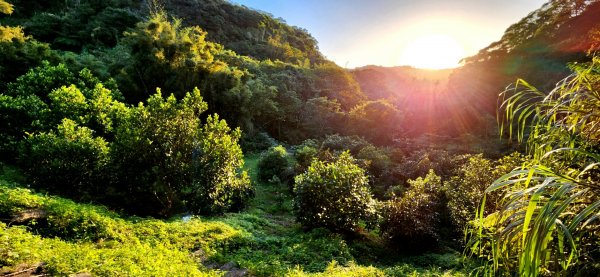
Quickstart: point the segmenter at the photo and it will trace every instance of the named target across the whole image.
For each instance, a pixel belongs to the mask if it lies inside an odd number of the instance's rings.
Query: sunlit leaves
[[[549,273],[565,273],[583,260],[594,248],[598,238],[588,236],[586,232],[596,232],[599,228],[598,217],[600,213],[599,174],[597,167],[600,162],[598,133],[600,116],[599,76],[600,59],[594,58],[591,64],[573,66],[575,73],[561,82],[550,93],[544,94],[522,80],[506,92],[502,108],[506,111],[506,119],[509,134],[517,134],[518,140],[527,140],[528,151],[533,158],[529,164],[497,179],[486,191],[490,192],[501,190],[505,192],[500,211],[485,218],[483,204],[479,213],[478,230],[472,245],[481,254],[482,249],[489,246],[489,253],[493,259],[492,272],[516,271],[523,276],[536,276]]]
[[[361,221],[373,222],[375,214],[375,201],[372,199],[368,184],[368,180],[363,169],[356,165],[349,152],[344,152],[334,161],[330,163],[318,160],[314,160],[305,173],[296,176],[294,191],[296,195],[295,202],[295,211],[298,221],[303,225],[309,227],[324,227],[335,231],[350,232],[356,231]]]

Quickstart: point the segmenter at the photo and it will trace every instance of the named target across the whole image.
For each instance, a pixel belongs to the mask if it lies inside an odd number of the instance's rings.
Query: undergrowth
[[[0,242],[0,273],[10,273],[18,269],[42,263],[44,272],[52,275],[61,276],[84,272],[97,276],[219,276],[226,272],[219,270],[221,265],[232,263],[240,270],[245,270],[253,276],[466,276],[466,271],[459,253],[430,254],[414,257],[405,257],[393,254],[375,239],[376,235],[367,233],[353,238],[346,238],[323,229],[304,230],[295,221],[291,211],[291,195],[288,187],[277,183],[263,184],[256,182],[256,167],[259,155],[246,157],[246,166],[256,187],[256,197],[250,207],[244,212],[211,218],[187,217],[164,220],[123,216],[102,206],[77,203],[67,199],[37,193],[23,185],[25,181],[15,169],[4,165],[0,177]],[[29,214],[42,212],[44,217],[22,220]]]

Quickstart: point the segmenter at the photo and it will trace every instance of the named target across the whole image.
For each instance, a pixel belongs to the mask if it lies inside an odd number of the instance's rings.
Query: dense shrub
[[[375,196],[380,199],[384,196],[385,192],[393,185],[397,184],[398,180],[397,176],[394,176],[395,172],[393,164],[389,154],[384,148],[379,148],[372,145],[368,145],[359,151],[356,157],[363,161],[365,169],[370,177],[372,190]]]
[[[487,187],[498,178],[508,173],[523,163],[524,159],[522,155],[515,153],[496,161],[492,161],[484,158],[482,154],[474,155],[469,157],[468,161],[459,168],[456,175],[451,178],[445,183],[443,188],[447,201],[447,206],[453,225],[458,229],[455,231],[463,231],[469,221],[474,219],[476,213],[479,208]],[[487,214],[492,213],[498,210],[502,195],[499,191],[494,193],[490,193],[486,196],[485,211]]]
[[[206,110],[206,104],[202,99],[198,90],[188,93],[183,100],[177,101],[173,95],[164,99],[159,89],[156,94],[149,98],[146,105],[141,104],[135,108],[131,108],[127,114],[120,118],[116,128],[112,152],[112,164],[115,175],[114,182],[114,189],[119,205],[127,206],[131,211],[141,214],[148,213],[154,214],[159,213],[165,214],[173,209],[177,209],[181,200],[179,192],[185,184],[189,184],[193,181],[192,154],[195,150],[195,145],[200,133],[200,122],[199,115]]]
[[[392,199],[384,203],[382,210],[382,220],[380,227],[383,237],[389,240],[394,245],[405,247],[404,251],[420,251],[428,249],[437,245],[440,239],[439,234],[440,215],[443,208],[443,202],[440,194],[442,185],[441,178],[435,174],[433,170],[430,170],[426,177],[409,181],[410,187],[401,198]]]
[[[118,90],[111,82],[104,84],[86,69],[74,74],[61,64],[53,66],[45,62],[40,66],[31,70],[18,78],[15,82],[9,84],[5,94],[0,94],[0,130],[0,152],[4,153],[6,157],[14,157],[16,146],[26,133],[47,132],[55,128],[64,118],[68,118],[83,126],[93,129],[99,136],[104,135],[114,126],[113,121],[125,107],[120,101],[121,96]]]
[[[342,151],[349,150],[354,156],[363,148],[371,144],[361,137],[355,136],[341,136],[336,134],[328,136],[323,140],[322,145],[322,149],[338,150]]]
[[[32,179],[35,185],[53,192],[74,197],[86,199],[94,199],[101,190],[107,180],[105,172],[109,157],[109,148],[107,143],[102,137],[94,137],[93,131],[88,128],[79,126],[71,120],[65,119],[56,131],[31,135],[25,140],[21,148],[19,159],[21,165]]]
[[[290,163],[289,159],[289,155],[287,151],[284,146],[278,145],[280,146],[273,147],[263,154],[258,164],[258,177],[261,182],[266,183],[275,178],[281,182],[285,184],[291,183],[293,176],[293,172]]]
[[[208,108],[197,89],[179,101],[173,96],[165,98],[159,92],[148,99],[146,105],[130,106],[123,103],[119,92],[110,82],[105,86],[86,69],[75,74],[63,65],[52,66],[46,62],[9,85],[6,94],[0,94],[0,115],[2,131],[0,135],[0,150],[6,154],[3,158],[15,156],[16,147],[27,133],[33,134],[23,145],[18,156],[21,163],[37,185],[52,192],[79,199],[98,201],[140,215],[165,215],[184,210],[184,203],[197,213],[202,205],[202,213],[220,212],[232,209],[238,209],[250,194],[247,178],[237,172],[242,164],[242,155],[238,145],[239,131],[231,133],[225,122],[213,123],[203,131],[199,116]],[[212,195],[204,197],[191,197],[191,191],[199,187],[206,188]],[[102,158],[93,157],[97,152],[102,153]]]
[[[340,155],[336,161],[329,163],[317,160],[313,161],[307,172],[296,177],[294,190],[296,194],[295,203],[295,211],[298,221],[303,225],[310,228],[323,227],[336,231],[356,231],[361,220],[369,222],[375,217],[375,202],[372,198],[368,185],[368,179],[363,169],[356,165],[355,161],[347,151]]]
[[[440,177],[451,177],[458,165],[463,163],[460,156],[456,156],[449,152],[444,150],[429,148],[430,149],[424,148],[407,154],[399,165],[399,169],[402,173],[406,181],[407,180],[425,176],[432,168]]]
[[[185,191],[189,192],[188,199],[188,206],[194,213],[209,214],[220,213],[228,211],[237,211],[241,209],[249,198],[253,196],[253,191],[248,174],[244,171],[240,173],[244,163],[242,150],[238,143],[242,132],[239,128],[232,131],[225,121],[219,119],[218,115],[208,116],[206,124],[202,127],[200,140],[193,159],[193,182],[191,186],[186,187]]]
[[[296,172],[299,173],[306,171],[314,159],[317,158],[318,152],[317,145],[316,141],[312,140],[307,140],[301,144],[302,145],[297,146],[295,151],[294,156],[296,160]]]
[[[264,132],[260,132],[253,135],[249,135],[248,133],[244,133],[240,141],[240,144],[244,153],[255,153],[265,151],[272,147],[277,146],[277,141]]]
[[[0,91],[6,90],[6,84],[13,81],[19,76],[25,73],[31,68],[37,66],[44,60],[57,61],[57,56],[50,48],[47,44],[41,43],[34,39],[24,34],[22,27],[12,27],[0,25],[0,53],[3,53],[0,56]],[[5,13],[11,14],[13,10],[11,5],[3,1],[0,1],[0,14]]]

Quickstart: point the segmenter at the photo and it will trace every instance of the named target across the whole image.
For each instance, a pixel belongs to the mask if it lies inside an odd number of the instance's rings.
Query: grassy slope
[[[0,274],[44,262],[44,270],[53,275],[67,275],[80,272],[87,272],[101,276],[212,276],[224,274],[218,269],[208,269],[231,262],[257,276],[303,276],[307,275],[340,276],[466,276],[458,253],[428,254],[416,257],[401,257],[389,254],[375,238],[374,234],[364,234],[350,241],[324,230],[303,231],[294,221],[288,188],[256,183],[256,167],[259,156],[247,156],[246,166],[256,185],[256,197],[246,212],[214,218],[193,218],[186,221],[179,219],[165,221],[156,219],[126,218],[99,206],[75,203],[69,200],[51,196],[36,194],[22,186],[25,182],[16,171],[5,167],[0,177],[0,217],[4,223],[0,223]],[[47,214],[46,219],[34,220],[20,226],[11,221],[15,214],[43,209]]]

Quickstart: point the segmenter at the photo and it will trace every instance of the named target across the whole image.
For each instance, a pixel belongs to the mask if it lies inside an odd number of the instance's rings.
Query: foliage
[[[215,123],[210,120],[203,133],[199,115],[208,108],[197,89],[178,102],[173,95],[165,99],[159,92],[147,100],[147,105],[129,106],[119,101],[121,97],[119,91],[106,88],[115,86],[109,81],[106,87],[86,69],[74,75],[65,65],[52,66],[46,62],[40,67],[32,70],[10,85],[6,95],[1,95],[0,115],[6,120],[2,123],[6,126],[1,135],[3,151],[15,151],[25,133],[33,134],[23,145],[19,155],[21,163],[33,179],[38,187],[79,199],[94,200],[138,214],[160,214],[164,215],[183,210],[185,200],[189,203],[188,208],[203,206],[203,213],[210,213],[212,208],[219,212],[231,209],[239,209],[250,194],[247,178],[236,172],[242,165],[242,153],[237,144],[240,134],[238,130],[231,134],[225,122]],[[69,126],[79,125],[86,135],[77,135],[76,139],[62,131],[55,135],[55,128],[66,119]],[[191,197],[191,189],[208,189],[212,195],[205,198]],[[81,160],[68,158],[76,152]],[[54,171],[66,173],[51,177]],[[85,142],[78,141],[83,136]]]
[[[361,90],[359,85],[350,73],[344,69],[331,62],[327,62],[315,67],[315,73],[317,77],[317,86],[323,91],[322,94],[323,95],[330,99],[336,99],[340,104],[342,110],[348,111],[365,99],[365,97]]]
[[[317,146],[317,142],[313,140],[305,140],[301,145],[297,146],[294,152],[294,157],[296,161],[296,173],[302,173],[307,170],[311,163],[312,163],[313,159],[317,158],[318,152]]]
[[[167,2],[164,8],[178,17],[186,19],[185,24],[197,24],[208,30],[208,39],[222,44],[240,54],[249,56],[262,60],[280,60],[287,63],[306,66],[321,63],[324,59],[318,48],[317,42],[306,30],[286,24],[283,20],[267,13],[249,8],[245,6],[237,5],[221,0],[211,0],[200,3],[189,3],[185,5],[180,5],[176,2]]]
[[[333,134],[335,135],[330,135],[325,137],[322,143],[322,148],[327,149],[333,150],[342,151],[348,150],[354,155],[358,154],[360,150],[371,144],[362,137],[354,136],[342,136],[338,134]]]
[[[200,263],[208,266],[234,263],[249,274],[256,276],[304,276],[337,274],[341,276],[353,276],[364,272],[400,276],[466,276],[466,270],[454,261],[458,256],[454,254],[443,255],[429,254],[404,260],[395,260],[393,265],[359,266],[357,260],[374,250],[361,248],[360,252],[353,251],[353,243],[323,229],[316,229],[306,232],[293,223],[293,217],[288,214],[276,216],[254,209],[248,212],[213,218],[209,220],[197,218],[162,220],[123,217],[103,207],[76,203],[59,197],[37,194],[4,181],[0,181],[0,218],[9,218],[32,211],[47,211],[48,217],[19,223],[14,222],[6,229],[0,228],[1,238],[0,262],[4,267],[2,272],[9,272],[39,262],[44,262],[43,273],[60,275],[84,272],[102,276],[114,274],[123,275],[151,275],[155,272],[174,275],[223,274],[223,271],[205,269]],[[256,207],[267,207],[275,204],[264,195],[256,198],[261,200]],[[386,251],[375,259],[390,259],[390,253]],[[256,173],[256,162],[247,162],[254,165],[249,170]],[[259,183],[258,191],[263,191],[264,185]],[[337,265],[330,265],[333,260]]]
[[[57,55],[52,51],[48,45],[40,42],[24,35],[22,28],[18,27],[8,27],[0,25],[0,51],[2,54],[0,57],[0,91],[6,90],[6,84],[13,81],[18,77],[26,73],[29,69],[40,65],[44,60],[57,61]]]
[[[170,88],[178,97],[198,86],[202,77],[210,72],[214,72],[228,70],[227,65],[214,59],[214,54],[220,49],[219,45],[205,41],[206,33],[199,27],[182,27],[180,20],[169,21],[165,13],[157,13],[152,15],[149,20],[138,23],[135,29],[127,33],[125,42],[131,52],[131,62],[117,78],[122,78],[120,82],[127,93],[126,97],[128,101],[135,103],[144,99],[158,87]],[[229,76],[223,76],[226,82]]]
[[[395,107],[387,101],[383,100],[379,100],[377,101],[371,101],[362,103],[351,110],[349,115],[353,120],[353,126],[355,133],[359,134],[380,145],[385,145],[391,143],[393,139],[399,135],[402,118],[401,112]]]
[[[439,233],[440,218],[443,205],[441,194],[442,183],[440,177],[431,170],[426,177],[409,181],[410,187],[406,193],[400,198],[393,199],[383,203],[382,212],[382,220],[380,227],[383,237],[389,240],[392,244],[405,247],[402,251],[422,251],[437,246],[440,240]]]
[[[381,199],[388,188],[397,182],[397,177],[392,175],[394,174],[393,165],[389,154],[385,149],[376,147],[372,145],[368,145],[360,150],[356,157],[361,160],[364,161],[366,170],[371,179],[371,186],[377,198]]]
[[[83,126],[91,128],[100,136],[106,134],[114,126],[113,120],[124,108],[123,104],[117,101],[120,97],[120,93],[109,83],[105,86],[87,70],[83,70],[77,74],[73,74],[63,65],[52,66],[48,63],[44,63],[39,67],[35,68],[8,85],[8,91],[4,94],[0,94],[0,116],[3,120],[2,123],[3,131],[0,135],[0,150],[10,156],[16,157],[17,145],[27,133],[48,132],[61,123],[65,117]]]
[[[135,213],[166,214],[173,209],[177,209],[181,199],[180,191],[187,185],[191,184],[193,179],[192,153],[195,148],[196,141],[199,137],[200,125],[199,115],[206,110],[206,104],[202,99],[198,90],[188,93],[184,99],[177,101],[173,95],[164,99],[159,89],[156,94],[149,98],[146,106],[141,104],[129,110],[120,120],[115,129],[114,140],[111,153],[111,161],[115,178],[114,193],[119,201],[123,201],[119,206],[126,206]]]
[[[292,168],[289,161],[290,157],[287,151],[283,146],[279,145],[271,148],[262,155],[261,159],[258,164],[258,170],[259,172],[258,177],[259,181],[266,183],[275,178],[285,184],[291,183],[293,178]]]
[[[243,133],[240,143],[240,145],[245,153],[259,153],[277,145],[277,142],[265,132],[260,132],[252,135],[247,133]]]
[[[0,13],[5,14],[12,14],[14,9],[13,5],[3,0],[0,0]]]
[[[547,95],[519,80],[513,90],[504,93],[508,96],[503,103],[509,126],[516,123],[516,130],[508,129],[511,134],[516,133],[519,139],[524,139],[525,125],[529,126],[528,152],[533,156],[529,164],[498,179],[486,191],[502,190],[506,193],[500,211],[486,217],[483,210],[478,213],[480,235],[474,238],[477,254],[490,256],[494,261],[489,268],[491,272],[516,271],[525,276],[536,276],[548,273],[563,274],[574,268],[583,272],[586,268],[578,266],[588,264],[597,247],[598,217],[600,202],[598,195],[598,142],[597,133],[599,104],[598,91],[600,59],[594,58],[593,63],[574,67],[575,73],[560,83]],[[485,243],[489,243],[490,253],[483,252]]]
[[[238,143],[241,133],[239,128],[232,131],[224,120],[220,120],[218,115],[208,116],[206,124],[202,127],[201,138],[197,150],[197,155],[193,162],[194,178],[192,186],[187,190],[191,195],[188,199],[190,208],[195,212],[206,214],[211,213],[220,213],[228,211],[239,211],[249,199],[254,195],[247,172],[239,172],[244,164],[242,151]]]
[[[486,190],[493,181],[508,173],[522,165],[525,160],[523,156],[518,153],[514,153],[499,160],[494,161],[484,158],[482,154],[473,155],[468,158],[468,161],[459,168],[456,175],[451,177],[443,186],[444,194],[447,201],[447,206],[451,216],[452,222],[459,232],[464,231],[470,221],[475,219],[475,212],[479,209],[484,197]],[[500,201],[503,195],[499,192],[486,194],[485,203],[485,210],[486,214],[490,214],[499,210],[501,206]]]
[[[55,132],[41,133],[29,136],[23,144],[20,154],[20,163],[36,185],[61,194],[84,199],[93,199],[101,191],[101,187],[105,185],[107,181],[105,169],[109,160],[109,148],[107,142],[100,137],[94,137],[93,131],[88,128],[79,126],[72,120],[64,119]]]
[[[449,151],[437,149],[419,149],[406,154],[399,164],[399,168],[405,179],[414,179],[425,176],[432,169],[441,176],[446,177],[450,177],[454,172],[456,167],[460,166],[462,157],[454,155]]]
[[[316,160],[312,162],[306,173],[296,176],[294,189],[295,195],[295,211],[298,221],[303,225],[310,228],[323,227],[336,231],[357,231],[360,221],[371,222],[375,217],[375,203],[371,196],[368,184],[368,180],[363,169],[357,166],[349,152],[344,152],[334,162],[328,163]]]

